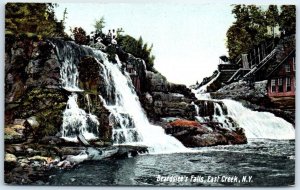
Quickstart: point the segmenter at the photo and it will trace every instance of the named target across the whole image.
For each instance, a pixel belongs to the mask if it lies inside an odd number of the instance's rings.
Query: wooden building
[[[268,96],[271,97],[282,97],[295,96],[296,88],[296,79],[295,75],[296,69],[295,50],[293,50],[286,58],[267,75],[268,83]]]

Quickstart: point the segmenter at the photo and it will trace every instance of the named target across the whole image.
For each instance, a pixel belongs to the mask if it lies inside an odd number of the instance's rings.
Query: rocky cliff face
[[[27,156],[44,156],[36,159],[45,167],[54,162],[58,163],[69,168],[71,161],[66,160],[65,154],[78,154],[77,148],[84,146],[102,147],[111,145],[113,141],[113,135],[114,125],[121,121],[114,120],[110,111],[106,106],[103,98],[112,104],[116,102],[115,87],[110,74],[106,72],[105,65],[89,47],[80,46],[72,42],[66,42],[57,39],[41,40],[27,38],[23,39],[11,39],[7,39],[5,58],[5,84],[5,138],[7,158],[7,163],[13,159],[13,166],[8,163],[9,167],[29,167],[28,163],[32,163],[26,158],[22,166],[21,160]],[[197,101],[193,93],[184,85],[169,83],[166,78],[157,72],[147,71],[144,61],[124,52],[117,46],[110,45],[110,50],[121,59],[107,52],[111,60],[120,66],[123,73],[127,72],[131,80],[135,90],[146,113],[151,122],[161,125],[167,132],[177,138],[185,145],[190,147],[201,146],[209,146],[222,144],[246,143],[245,133],[236,125],[233,130],[225,130],[223,126],[215,123],[209,118],[216,114],[214,104]],[[95,125],[92,129],[99,132],[96,140],[87,141],[78,134],[78,143],[67,142],[62,138],[63,114],[67,107],[68,98],[72,95],[72,91],[66,88],[66,82],[71,86],[77,82],[79,89],[76,89],[78,109],[98,119],[99,124],[87,119],[87,124]],[[203,116],[208,118],[205,122],[200,122],[194,117]],[[141,147],[131,147],[127,150],[134,152],[140,151]],[[60,151],[64,147],[72,147],[68,153]],[[124,122],[132,122],[124,112]],[[78,73],[72,76],[67,73]],[[49,158],[51,161],[43,162]],[[73,63],[70,67],[70,59]],[[195,105],[199,106],[197,110]],[[179,122],[183,120],[188,122]]]

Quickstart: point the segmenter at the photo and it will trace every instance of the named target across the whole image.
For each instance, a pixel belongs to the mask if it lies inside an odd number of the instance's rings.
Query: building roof
[[[227,56],[223,55],[219,57],[223,62],[228,62],[229,60],[229,58]]]
[[[285,63],[286,63],[287,60],[294,55],[295,55],[295,49],[293,49],[289,54],[289,55],[284,58],[268,75],[267,74],[267,78],[271,77],[280,67],[281,69],[281,66]]]

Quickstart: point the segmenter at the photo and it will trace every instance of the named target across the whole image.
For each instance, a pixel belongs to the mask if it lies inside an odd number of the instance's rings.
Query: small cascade
[[[196,98],[200,100],[210,100],[211,98],[210,93],[207,93],[205,89],[205,92],[202,92],[202,91],[198,89],[199,90],[192,89],[191,90],[195,95]]]
[[[249,109],[244,107],[241,103],[231,100],[222,100],[226,106],[228,110],[228,115],[232,117],[238,123],[240,127],[244,128],[247,138],[256,138],[279,139],[295,139],[295,130],[293,126],[282,118],[277,117],[273,114],[268,112],[263,112],[253,111]]]
[[[79,79],[79,75],[77,67],[80,61],[79,57],[83,55],[90,55],[93,53],[87,48],[83,48],[77,45],[73,42],[63,42],[59,40],[55,40],[53,39],[52,43],[54,43],[56,48],[56,53],[59,60],[61,64],[60,72],[62,85],[63,88],[69,91],[82,91],[78,86]]]
[[[210,100],[212,102],[213,106],[213,112],[214,113],[210,114],[208,112],[209,116],[200,116],[199,114],[199,110],[200,110],[199,106],[195,105],[196,108],[197,106],[196,110],[198,110],[196,118],[200,123],[215,123],[213,124],[220,126],[218,127],[225,128],[231,130],[235,130],[236,125],[235,124],[233,121],[233,119],[227,114],[227,110],[226,110],[220,105],[224,104],[220,101]],[[208,110],[207,106],[208,106],[207,102],[204,103],[204,109],[202,110]],[[205,111],[204,111],[205,113],[207,112]]]
[[[228,129],[234,130],[235,126],[232,118],[228,115],[227,110],[225,112],[224,108],[221,107],[222,102],[215,102],[213,103],[214,107],[214,110],[213,121],[222,124],[220,125]]]
[[[91,102],[90,104],[91,100],[89,94],[86,94],[85,97],[86,103],[87,101],[87,105],[89,112],[90,114],[91,112]]]
[[[197,89],[192,89],[192,91],[195,95],[197,99],[202,100],[207,100],[211,99],[210,93],[207,93],[207,87],[210,85],[219,77],[220,73],[219,71],[218,74],[211,80],[206,84]]]
[[[108,73],[106,66],[101,63],[100,63],[98,59],[95,59],[100,66],[101,68],[101,70],[99,74],[102,78],[104,80],[104,84],[105,92],[101,94],[106,98],[106,99],[108,103],[109,104],[114,102],[113,94],[114,90],[111,73]],[[98,52],[96,55],[100,56],[99,55]],[[100,58],[101,60],[103,59],[101,58]]]
[[[196,116],[199,116],[199,106],[197,105],[193,102],[192,101],[191,105],[194,105],[196,113]]]
[[[77,94],[73,93],[69,97],[65,111],[63,113],[62,135],[63,138],[69,141],[77,141],[77,137],[80,133],[82,135],[86,138],[85,139],[89,140],[97,138],[98,134],[99,134],[98,129],[98,127],[100,124],[96,116],[92,114],[88,114],[83,110],[78,107],[77,102]]]
[[[128,114],[124,113],[119,113],[118,110],[111,107],[110,110],[112,111],[109,118],[110,124],[112,126],[114,126],[112,138],[115,145],[122,144],[138,143],[142,144],[143,140],[142,140],[132,119]]]
[[[198,105],[193,102],[190,104],[194,105],[194,106],[196,113],[195,119],[199,122],[201,123],[205,123],[210,121],[210,118],[208,117],[201,117],[199,113],[200,113],[200,109]]]

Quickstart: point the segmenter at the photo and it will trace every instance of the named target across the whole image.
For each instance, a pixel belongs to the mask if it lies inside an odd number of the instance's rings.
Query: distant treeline
[[[57,4],[47,3],[7,3],[5,11],[5,28],[6,34],[22,35],[27,34],[25,35],[31,36],[36,35],[42,37],[61,37],[65,35],[64,30],[64,20],[59,21],[56,19],[54,9]]]
[[[227,46],[230,59],[233,60],[241,54],[247,52],[260,43],[265,40],[271,38],[275,36],[275,29],[279,29],[281,36],[295,34],[296,28],[296,9],[295,5],[283,5],[279,8],[275,5],[269,5],[268,10],[263,10],[262,7],[254,5],[234,5],[233,8],[232,13],[236,19],[232,26],[228,29],[227,34]]]
[[[92,36],[88,35],[84,29],[80,26],[70,29],[71,35],[69,36],[65,31],[65,23],[67,16],[67,9],[65,9],[62,20],[58,20],[55,15],[55,8],[59,4],[51,3],[7,3],[5,11],[5,32],[6,36],[12,36],[17,37],[22,36],[39,38],[39,39],[51,37],[58,37],[63,38],[68,40],[72,39],[77,43],[81,45],[88,45]],[[130,53],[134,56],[143,59],[145,62],[148,70],[154,70],[153,66],[155,57],[151,52],[154,45],[149,45],[143,41],[142,36],[137,39],[127,34],[122,34],[125,32],[121,29],[117,29],[118,34],[117,38],[118,44],[125,52]],[[103,35],[102,30],[105,26],[104,16],[98,20],[94,23],[95,31],[92,33],[95,35],[99,33]]]

